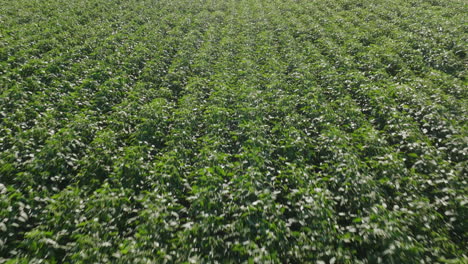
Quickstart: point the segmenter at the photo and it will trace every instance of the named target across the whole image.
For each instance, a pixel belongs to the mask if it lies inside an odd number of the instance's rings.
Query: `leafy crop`
[[[466,2],[454,0],[271,0],[21,0],[0,2],[0,263],[359,263],[467,263],[468,150],[467,37]]]

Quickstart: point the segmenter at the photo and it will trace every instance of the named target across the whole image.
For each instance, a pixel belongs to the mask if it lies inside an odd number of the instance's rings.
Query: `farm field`
[[[0,263],[428,263],[468,263],[468,101],[467,74],[468,2],[453,0],[65,0],[0,0]]]

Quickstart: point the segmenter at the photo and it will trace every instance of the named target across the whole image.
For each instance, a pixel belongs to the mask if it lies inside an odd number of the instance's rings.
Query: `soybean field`
[[[468,87],[467,82],[468,2],[459,0],[15,0],[0,0],[0,263],[337,263],[468,263]]]

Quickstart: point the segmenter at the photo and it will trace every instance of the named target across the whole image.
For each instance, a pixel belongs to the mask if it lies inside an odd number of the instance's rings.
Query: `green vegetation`
[[[0,0],[0,263],[216,263],[467,263],[468,174],[467,3],[459,0],[37,0]]]

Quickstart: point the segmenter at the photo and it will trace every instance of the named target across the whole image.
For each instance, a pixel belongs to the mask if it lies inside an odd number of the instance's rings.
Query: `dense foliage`
[[[467,43],[467,2],[455,0],[207,0],[0,0],[0,263],[163,263],[236,262],[262,263],[467,263],[468,148]]]

